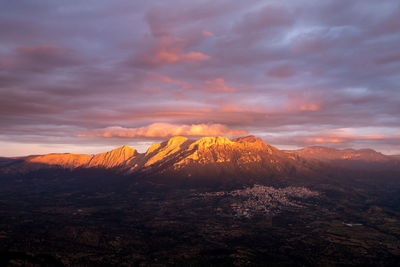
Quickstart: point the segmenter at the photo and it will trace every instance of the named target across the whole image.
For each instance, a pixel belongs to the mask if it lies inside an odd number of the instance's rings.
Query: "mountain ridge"
[[[396,155],[386,155],[369,148],[357,149],[348,148],[346,149],[339,149],[320,146],[313,146],[297,150],[284,150],[284,152],[292,155],[296,155],[308,159],[313,159],[321,161],[326,162],[345,167],[358,168],[365,168],[369,169],[394,167],[399,168],[400,164],[399,157]]]
[[[294,172],[307,172],[313,170],[324,162],[348,166],[358,162],[360,168],[364,164],[399,165],[399,159],[368,149],[357,150],[351,149],[340,150],[331,148],[317,146],[296,150],[280,150],[266,143],[260,138],[251,135],[230,139],[223,137],[205,137],[195,140],[180,136],[175,136],[159,144],[152,144],[145,153],[140,153],[135,149],[125,145],[107,152],[90,155],[86,154],[56,153],[23,157],[13,160],[4,158],[0,167],[4,172],[28,172],[40,169],[57,167],[71,170],[81,168],[95,168],[114,169],[128,174],[137,173],[177,174],[185,176],[194,173],[204,173],[208,171],[214,173],[226,172],[232,175],[249,173],[290,175]]]

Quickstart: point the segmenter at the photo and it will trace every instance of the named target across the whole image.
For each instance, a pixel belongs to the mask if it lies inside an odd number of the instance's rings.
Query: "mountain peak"
[[[250,136],[239,137],[231,140],[234,142],[241,143],[256,143],[260,144],[267,145],[261,138],[256,137],[252,135],[248,135]]]
[[[151,146],[148,150],[145,156],[149,158],[145,164],[146,167],[151,165],[164,159],[180,151],[185,148],[188,144],[189,139],[185,137],[179,136],[175,136],[173,137],[172,137],[167,141],[160,144],[156,144]]]
[[[241,143],[244,142],[255,142],[260,138],[256,138],[254,135],[250,135],[248,136],[244,136],[233,139],[232,140],[232,141]]]
[[[226,137],[222,137],[219,136],[215,137],[204,137],[198,140],[192,144],[192,146],[197,145],[198,145],[199,148],[206,148],[213,145],[219,145],[232,144],[233,142],[227,138]]]
[[[124,145],[108,152],[101,153],[94,155],[89,164],[90,167],[103,167],[110,168],[118,166],[122,164],[130,158],[133,157],[137,154],[136,150],[126,145]]]
[[[114,158],[120,158],[121,160],[125,160],[133,156],[138,153],[137,152],[136,149],[133,148],[127,145],[122,145],[124,146],[119,147],[108,152],[106,152],[98,154],[96,155],[103,155],[107,154],[109,155],[113,155]]]
[[[170,138],[167,143],[168,146],[175,146],[179,145],[178,146],[183,143],[187,141],[188,139],[188,138],[181,136],[174,136]]]
[[[113,151],[117,152],[118,151],[128,154],[131,154],[135,152],[137,150],[127,145],[124,145],[122,146],[112,150]]]
[[[240,137],[233,139],[232,140],[232,141],[240,144],[243,146],[259,150],[264,150],[268,151],[269,154],[273,153],[273,151],[277,151],[277,149],[271,146],[266,143],[260,138],[259,138],[252,135],[248,136]]]

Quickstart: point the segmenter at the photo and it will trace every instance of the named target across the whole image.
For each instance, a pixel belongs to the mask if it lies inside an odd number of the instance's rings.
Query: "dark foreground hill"
[[[154,146],[142,154],[127,146],[105,153],[93,155],[53,154],[13,159],[1,159],[0,194],[0,266],[84,266],[93,265],[114,266],[352,266],[396,266],[400,260],[400,175],[395,162],[366,171],[361,165],[351,168],[327,159],[322,155],[314,157],[279,150],[254,137],[246,137],[230,140],[223,138],[203,138],[197,141],[176,137]],[[372,157],[364,160],[374,162],[376,158]]]

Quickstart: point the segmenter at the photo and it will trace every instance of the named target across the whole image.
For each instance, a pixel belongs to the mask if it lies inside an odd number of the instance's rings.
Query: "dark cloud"
[[[51,71],[57,68],[78,66],[83,63],[73,52],[68,49],[62,47],[51,45],[38,45],[40,46],[17,47],[14,52],[9,55],[2,55],[2,68],[7,70],[16,71],[29,71],[40,72]]]
[[[257,35],[259,39],[264,38],[266,33],[274,30],[278,30],[283,27],[287,27],[292,25],[296,19],[295,12],[288,7],[278,6],[266,6],[257,11],[248,13],[244,15],[240,22],[235,25],[233,30],[236,34],[248,36],[249,35]]]

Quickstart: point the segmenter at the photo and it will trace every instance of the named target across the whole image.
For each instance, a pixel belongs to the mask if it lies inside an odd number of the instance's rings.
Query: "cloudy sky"
[[[122,144],[128,144],[142,151],[151,143],[166,139],[172,135],[199,136],[232,136],[252,134],[279,148],[297,148],[314,145],[330,146],[339,148],[356,147],[369,147],[388,154],[400,154],[400,1],[353,0],[233,1],[164,1],[147,1],[109,0],[75,1],[31,0],[7,1],[0,1],[0,156],[10,156],[56,152],[94,153],[107,150]]]

